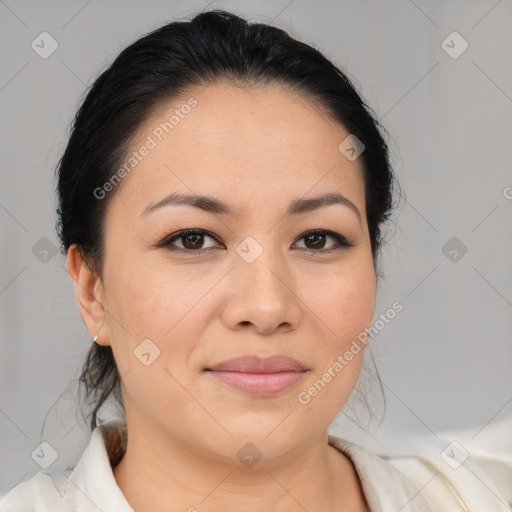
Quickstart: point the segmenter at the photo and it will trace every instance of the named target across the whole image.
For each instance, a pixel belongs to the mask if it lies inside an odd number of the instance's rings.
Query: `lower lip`
[[[250,373],[223,371],[209,371],[208,373],[232,387],[236,388],[251,394],[264,395],[273,395],[281,392],[295,384],[305,375],[306,371],[299,372],[294,371],[271,373]]]

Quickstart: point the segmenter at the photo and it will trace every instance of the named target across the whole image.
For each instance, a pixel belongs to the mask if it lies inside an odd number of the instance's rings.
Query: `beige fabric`
[[[474,512],[509,512],[504,496],[486,472],[470,458],[456,470],[451,469],[440,456],[439,446],[416,440],[400,448],[401,454],[378,455],[353,442],[329,434],[329,443],[344,453],[352,460],[361,481],[363,490],[372,512],[454,512],[470,510]],[[0,501],[0,512],[98,512],[133,512],[114,478],[111,463],[120,459],[126,445],[126,426],[122,420],[111,420],[94,430],[88,445],[70,475],[38,473],[28,480],[19,484]],[[505,472],[496,470],[495,478],[506,478]],[[504,467],[512,471],[512,463],[506,458]],[[488,456],[486,460],[493,457],[486,452]]]

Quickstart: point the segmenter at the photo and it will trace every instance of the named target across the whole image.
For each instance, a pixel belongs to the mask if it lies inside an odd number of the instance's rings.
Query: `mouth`
[[[268,357],[262,357],[254,355],[229,359],[204,370],[214,378],[229,386],[253,395],[268,396],[274,395],[286,390],[297,384],[310,370],[304,364],[290,357],[282,355],[275,355]]]

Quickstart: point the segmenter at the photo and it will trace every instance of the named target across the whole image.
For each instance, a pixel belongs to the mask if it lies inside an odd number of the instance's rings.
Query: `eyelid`
[[[171,246],[174,241],[186,236],[190,234],[198,234],[209,237],[213,239],[219,244],[219,239],[209,231],[199,228],[188,228],[173,233],[165,237],[162,241],[157,244],[158,247],[162,247],[167,248]],[[211,248],[192,250],[183,249],[178,247],[179,248],[168,249],[177,252],[182,252],[192,254],[198,254],[209,250],[213,248]]]
[[[173,233],[165,238],[157,244],[157,247],[163,247],[174,252],[178,252],[188,254],[202,254],[208,252],[212,249],[216,249],[219,247],[210,247],[194,250],[184,249],[177,247],[169,249],[174,241],[190,234],[197,234],[214,239],[218,243],[220,243],[218,237],[209,231],[199,228],[188,228]],[[316,234],[323,234],[335,240],[338,244],[330,248],[317,250],[302,248],[299,250],[312,254],[325,254],[352,247],[355,245],[348,240],[342,235],[336,232],[327,229],[315,228],[306,231],[299,235],[294,243],[294,245],[299,241],[309,236]]]
[[[302,239],[315,234],[324,234],[328,237],[330,237],[335,240],[338,244],[338,246],[335,246],[328,249],[313,250],[307,249],[303,249],[303,251],[317,254],[328,253],[340,249],[351,247],[355,245],[350,242],[342,235],[336,232],[327,229],[316,228],[307,231],[301,234],[297,239],[297,241],[302,240]]]

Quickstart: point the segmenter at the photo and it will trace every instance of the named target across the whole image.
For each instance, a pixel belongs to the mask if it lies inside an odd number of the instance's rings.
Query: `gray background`
[[[386,396],[387,414],[383,428],[396,428],[433,435],[443,429],[468,428],[475,431],[512,413],[512,198],[511,152],[512,142],[512,2],[508,0],[434,2],[417,0],[373,1],[216,1],[207,7],[206,1],[85,1],[49,2],[0,0],[0,35],[2,54],[0,75],[1,149],[0,225],[1,229],[0,294],[0,494],[40,469],[29,455],[44,437],[58,448],[63,460],[76,458],[85,442],[74,418],[73,391],[60,395],[77,374],[91,342],[78,313],[71,279],[64,269],[65,259],[60,253],[43,262],[40,249],[58,245],[55,233],[54,168],[66,142],[69,126],[83,91],[127,44],[160,24],[217,6],[286,29],[294,36],[316,46],[345,70],[390,133],[391,159],[405,194],[388,230],[389,243],[383,253],[384,280],[379,282],[375,319],[397,300],[404,309],[371,341]],[[42,31],[48,31],[60,46],[48,59],[42,59],[30,46]],[[467,50],[455,60],[440,45],[455,30],[470,44]],[[365,435],[342,413],[331,430],[341,436],[363,439]],[[453,236],[468,252],[453,262],[443,253],[443,247]],[[50,410],[48,422],[42,435],[42,423]]]

